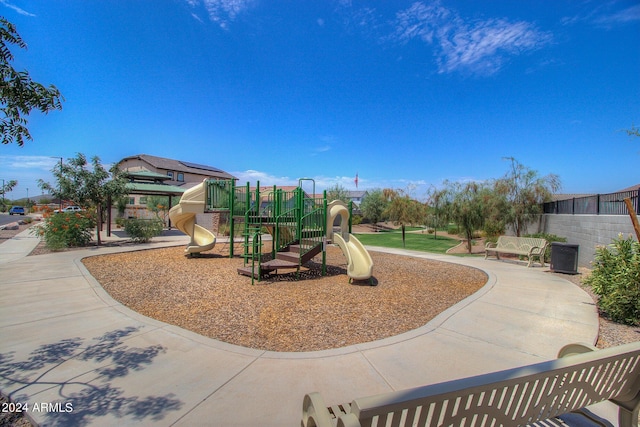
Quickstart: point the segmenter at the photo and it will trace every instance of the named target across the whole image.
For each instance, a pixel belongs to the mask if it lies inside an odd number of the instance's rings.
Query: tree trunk
[[[407,247],[406,246],[405,241],[405,226],[406,225],[402,224],[402,234],[403,248]]]
[[[102,215],[101,204],[97,204],[97,218],[96,231],[97,245],[100,246],[101,244],[101,239],[100,232],[102,221]]]

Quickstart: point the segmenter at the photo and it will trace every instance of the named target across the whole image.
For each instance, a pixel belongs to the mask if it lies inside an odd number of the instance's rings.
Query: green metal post
[[[322,275],[325,276],[326,274],[326,261],[327,229],[328,203],[327,205],[327,193],[324,189],[323,196],[323,210],[324,214],[322,223],[323,223],[322,227],[323,231],[322,235],[325,237],[323,237],[322,260]]]
[[[295,239],[301,242],[302,232],[302,218],[304,214],[304,199],[303,194],[302,187],[298,187],[295,191],[295,210],[296,232]]]
[[[353,201],[349,201],[348,206],[349,215],[348,226],[348,231],[350,235],[352,232],[352,217],[353,205]]]
[[[274,228],[272,248],[272,256],[275,258],[277,250],[279,249],[279,245],[280,231],[276,219],[280,216],[281,212],[281,190],[277,189],[274,184],[273,191],[273,204],[274,202],[273,211],[273,215],[272,220],[274,220]]]
[[[229,257],[233,259],[234,253],[234,247],[235,225],[234,215],[235,205],[235,180],[232,179],[229,191],[229,225],[230,241],[229,248],[230,246],[229,253]]]
[[[261,230],[262,221],[260,209],[261,200],[260,189],[260,180],[256,181],[255,200],[253,209],[250,209],[254,217],[253,222],[256,223],[258,228],[257,233],[260,234]],[[258,256],[260,257],[259,262],[261,262],[261,252]],[[252,241],[252,253],[254,247]]]

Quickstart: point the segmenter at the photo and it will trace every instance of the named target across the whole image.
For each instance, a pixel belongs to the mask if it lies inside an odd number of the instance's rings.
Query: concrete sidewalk
[[[44,425],[148,425],[171,426],[213,425],[236,426],[299,426],[303,394],[319,390],[329,404],[350,402],[353,398],[524,365],[554,358],[561,347],[570,342],[596,342],[598,330],[598,315],[592,299],[578,287],[543,268],[528,268],[521,264],[476,258],[464,258],[378,248],[371,249],[467,265],[484,270],[490,278],[481,291],[458,303],[421,328],[388,339],[326,351],[299,353],[279,353],[244,348],[217,341],[137,314],[113,300],[89,274],[80,261],[83,257],[115,252],[123,248],[101,248],[25,257],[28,237],[20,235],[0,246],[0,266],[0,388],[17,403],[28,403],[30,417]],[[187,243],[186,236],[156,238],[152,244],[136,245],[134,249]]]

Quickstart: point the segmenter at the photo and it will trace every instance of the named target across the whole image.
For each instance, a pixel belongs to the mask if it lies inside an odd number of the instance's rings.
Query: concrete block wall
[[[567,243],[579,245],[579,265],[583,267],[590,267],[590,264],[594,259],[597,246],[609,245],[621,232],[626,238],[630,235],[635,237],[635,233],[629,216],[625,215],[575,215],[553,214],[545,214],[542,219],[542,223],[544,232],[567,238]]]

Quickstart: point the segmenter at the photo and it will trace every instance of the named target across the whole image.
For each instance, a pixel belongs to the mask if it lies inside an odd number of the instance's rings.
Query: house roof
[[[367,192],[368,191],[358,190],[356,191],[348,191],[348,197],[353,198],[362,198]]]
[[[175,186],[157,183],[134,182],[130,182],[125,185],[129,194],[156,195],[175,195],[180,196],[184,193],[185,189]]]
[[[162,174],[145,170],[138,171],[125,171],[129,178],[140,180],[149,181],[163,181],[172,179],[167,175]]]
[[[154,156],[146,154],[140,154],[123,158],[121,161],[134,160],[142,160],[155,168],[164,170],[196,174],[212,177],[228,179],[237,179],[236,177],[220,169],[210,166],[201,164],[178,160]]]

